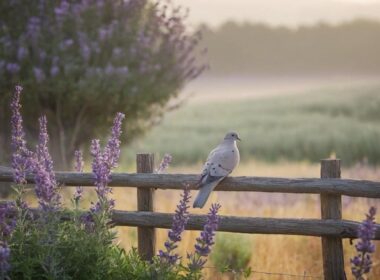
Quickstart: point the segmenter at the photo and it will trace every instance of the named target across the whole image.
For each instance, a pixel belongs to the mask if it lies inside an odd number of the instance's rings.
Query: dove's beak
[[[237,140],[242,141],[238,136],[237,139]]]

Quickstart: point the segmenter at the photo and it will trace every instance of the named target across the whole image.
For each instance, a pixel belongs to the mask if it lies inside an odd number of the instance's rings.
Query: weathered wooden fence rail
[[[287,193],[333,194],[357,197],[380,198],[380,182],[376,182],[364,180],[340,179],[299,178],[295,179],[289,178],[257,177],[241,177],[229,177],[224,180],[216,187],[215,191],[262,192]],[[115,187],[131,187],[141,189],[154,189],[183,190],[183,183],[190,183],[190,189],[196,189],[195,184],[199,178],[198,175],[172,174],[127,173],[116,173],[112,175],[112,180],[109,185]],[[60,172],[56,172],[56,177],[59,182],[66,186],[94,186],[94,178],[92,173]],[[12,171],[0,171],[0,181],[5,182],[13,182]],[[28,182],[35,183],[33,178],[30,174],[27,178]]]
[[[354,221],[342,220],[341,196],[380,198],[380,182],[340,179],[340,160],[321,160],[321,179],[313,178],[290,179],[284,178],[249,177],[230,177],[222,181],[215,191],[237,191],[291,193],[308,193],[321,195],[321,219],[288,219],[249,217],[221,216],[220,231],[244,233],[300,235],[321,237],[325,280],[345,279],[342,238],[355,238],[359,223]],[[132,187],[137,188],[137,211],[114,211],[113,218],[113,224],[120,226],[138,226],[138,250],[143,258],[150,259],[155,253],[155,228],[171,228],[173,214],[161,213],[154,212],[154,189],[183,189],[185,183],[189,184],[190,189],[195,189],[198,175],[168,174],[153,174],[154,159],[152,154],[138,154],[137,159],[137,174],[117,173],[112,175],[110,186],[119,187]],[[93,186],[95,181],[92,173],[57,172],[56,177],[59,183],[65,186]],[[206,215],[191,215],[186,229],[201,230],[206,220]],[[0,181],[11,182],[13,178],[11,170],[0,169]],[[380,240],[380,226],[376,226],[375,240]],[[27,176],[28,182],[33,183],[33,176]]]

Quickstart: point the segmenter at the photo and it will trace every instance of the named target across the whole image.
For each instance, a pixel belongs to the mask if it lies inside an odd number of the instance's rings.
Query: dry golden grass
[[[298,279],[293,277],[284,275],[271,275],[258,272],[265,272],[314,276],[322,276],[321,238],[279,235],[245,235],[251,240],[252,248],[252,258],[250,264],[253,270],[257,272],[252,274],[252,279]],[[206,206],[208,206],[213,202],[218,202],[222,204],[221,214],[258,217],[295,218],[320,218],[319,195],[305,195],[253,193],[231,193],[215,192]],[[247,175],[281,177],[319,177],[319,164],[282,162],[273,164],[252,161],[239,167],[233,175]],[[343,218],[361,221],[371,205],[380,206],[379,201],[364,199],[350,199],[345,197],[343,201]],[[173,213],[179,199],[180,191],[157,191],[155,199],[155,211]],[[358,165],[351,168],[342,170],[342,177],[349,178],[380,180],[380,170],[362,165]],[[114,188],[114,195],[117,200],[117,209],[136,210],[136,191],[132,189],[126,189]],[[136,246],[136,229],[118,227],[120,245],[128,249],[132,246]],[[194,240],[200,232],[194,231],[187,231],[179,248],[180,253],[185,259],[187,251],[193,251]],[[354,248],[348,240],[344,240],[344,245],[347,279],[351,279],[349,259],[354,255]],[[197,173],[199,165],[183,167],[173,167],[169,169],[169,173]],[[380,279],[380,252],[378,251],[374,258],[374,269],[370,279]],[[206,271],[209,279],[226,279],[227,276],[216,273],[212,263],[208,262]],[[157,249],[161,249],[167,236],[167,230],[159,229],[157,233]],[[190,209],[192,213],[207,213],[207,207],[201,210]],[[314,279],[301,277],[300,279]]]

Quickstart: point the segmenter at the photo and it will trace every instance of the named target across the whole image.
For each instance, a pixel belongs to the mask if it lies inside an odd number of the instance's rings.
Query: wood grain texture
[[[155,232],[155,228],[150,226],[145,226],[143,227],[138,227],[138,252],[143,260],[151,260],[155,254],[155,243],[156,237]],[[154,212],[154,189],[139,188],[137,191],[137,207],[138,211]],[[137,173],[152,173],[154,169],[154,154],[137,154],[136,159]]]
[[[342,238],[356,238],[358,226],[361,224],[353,221],[329,219],[324,220],[316,219],[291,219],[269,218],[244,217],[228,216],[221,216],[218,231],[229,232],[259,234],[276,234],[295,235],[314,236],[318,237],[322,236],[326,236]],[[150,226],[160,228],[171,228],[173,215],[168,213],[125,211],[114,211],[112,220],[115,225],[122,226]],[[207,218],[207,215],[190,215],[189,221],[186,227],[189,230],[202,230]],[[380,241],[380,226],[376,224],[376,230],[375,239]]]
[[[339,279],[346,279],[344,268],[344,257],[342,240],[338,237],[324,236],[322,239],[322,253],[323,259],[324,279],[328,280]],[[332,194],[321,194],[321,219],[331,219],[342,220],[342,209],[341,196]],[[321,161],[321,178],[340,178],[341,176],[340,159],[326,159]]]
[[[264,192],[289,193],[305,193],[342,195],[358,197],[380,198],[380,182],[369,181],[365,180],[337,179],[302,178],[296,179],[264,177],[228,177],[216,187],[215,191],[241,191]],[[174,174],[138,174],[114,173],[111,177],[112,181],[108,185],[118,187],[154,188],[163,189],[183,189],[183,183],[190,183],[190,189],[196,189],[195,183],[199,180],[198,175]],[[62,184],[68,186],[94,186],[94,178],[93,173],[56,172],[56,179]],[[11,171],[0,171],[0,181],[8,182],[13,180]],[[27,176],[27,180],[32,184],[34,181],[33,176]]]

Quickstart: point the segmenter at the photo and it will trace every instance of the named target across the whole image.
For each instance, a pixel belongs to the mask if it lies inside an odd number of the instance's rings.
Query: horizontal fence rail
[[[216,187],[215,191],[238,191],[261,192],[294,193],[328,194],[343,195],[355,197],[380,198],[380,182],[376,182],[364,180],[340,179],[334,179],[304,178],[296,179],[265,177],[229,177],[224,180]],[[196,189],[196,184],[200,178],[196,175],[172,174],[151,174],[147,173],[143,174],[117,173],[111,175],[111,179],[110,186],[119,187],[151,188],[158,189],[170,189],[179,190],[184,188],[183,183],[190,184],[189,189]],[[68,186],[94,186],[94,175],[90,173],[62,172],[56,172],[56,178],[59,183]],[[5,171],[0,169],[0,181],[7,182],[11,182],[13,179],[11,171]],[[34,179],[30,174],[27,178],[28,182],[33,183]]]
[[[242,233],[269,234],[299,235],[310,236],[330,236],[342,238],[357,238],[357,230],[360,223],[351,221],[330,219],[329,220],[313,219],[288,219],[244,217],[228,216],[220,216],[220,224],[217,231]],[[113,223],[117,226],[155,227],[158,228],[171,228],[173,220],[173,214],[153,212],[114,211],[112,219]],[[207,215],[191,215],[186,228],[189,230],[202,230],[207,218]],[[376,232],[375,239],[380,241],[380,225],[376,225]]]

